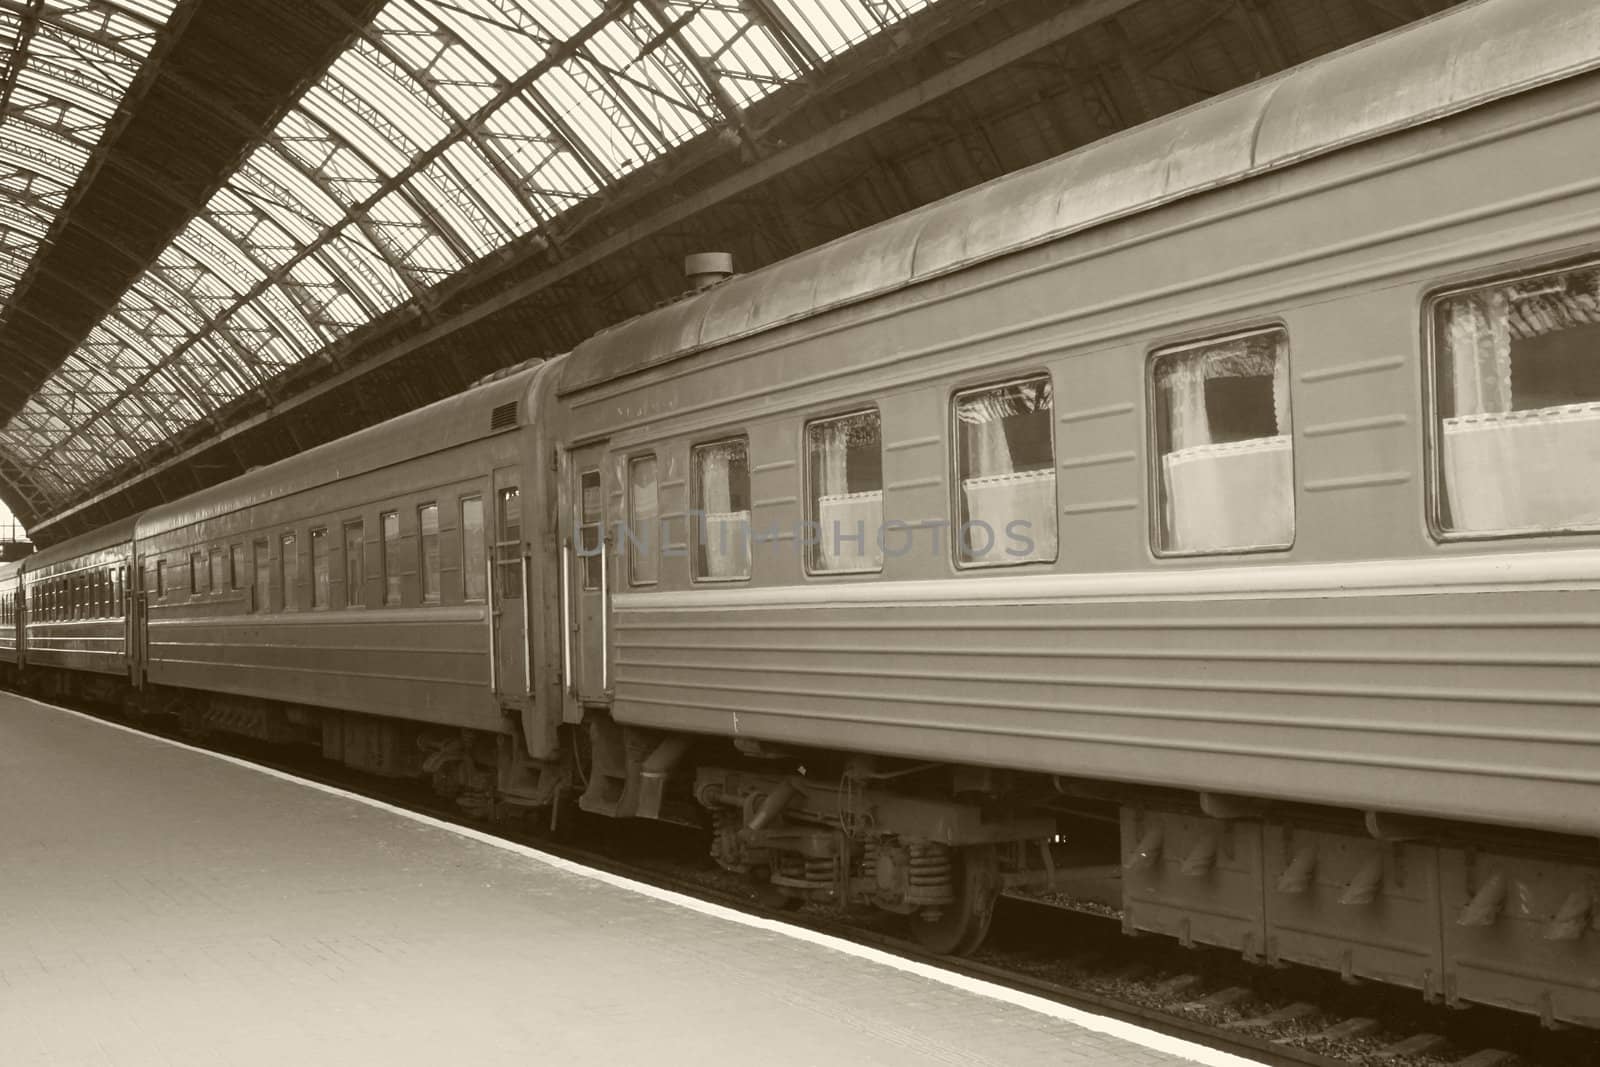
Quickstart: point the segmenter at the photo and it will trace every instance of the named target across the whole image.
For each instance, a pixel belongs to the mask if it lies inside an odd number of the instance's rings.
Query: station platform
[[[578,867],[543,853],[22,698],[0,693],[0,1063],[57,1067],[251,1067],[289,1063],[416,1065],[820,1064],[1244,1064],[1236,1057],[815,934]]]

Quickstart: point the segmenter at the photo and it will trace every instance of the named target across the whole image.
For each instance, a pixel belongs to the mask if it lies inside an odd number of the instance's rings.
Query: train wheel
[[[931,920],[920,913],[911,915],[909,921],[913,938],[928,951],[951,955],[968,955],[979,947],[988,933],[999,892],[998,859],[994,846],[967,846],[958,851],[953,879],[954,899]]]

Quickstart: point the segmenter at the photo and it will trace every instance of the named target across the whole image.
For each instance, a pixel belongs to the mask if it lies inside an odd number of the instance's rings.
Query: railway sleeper
[[[1474,844],[1464,827],[1448,835],[1425,836],[1420,823],[1396,833],[1397,821],[1368,818],[1362,828],[1266,812],[1246,812],[1247,817],[1219,818],[1202,811],[1127,805],[1122,808],[1124,932],[1164,934],[1184,943],[1227,947],[1262,965],[1301,964],[1336,972],[1348,981],[1372,980],[1417,989],[1427,1001],[1461,1008],[1475,1002],[1537,1015],[1547,1025],[1600,1026],[1600,864],[1577,853],[1512,849],[1486,831],[1482,844]]]

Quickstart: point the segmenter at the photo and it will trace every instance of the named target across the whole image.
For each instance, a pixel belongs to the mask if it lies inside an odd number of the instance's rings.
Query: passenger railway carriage
[[[981,941],[998,890],[1049,884],[1109,826],[1125,927],[1415,987],[1432,1000],[1499,1004],[1564,1022],[1600,1023],[1600,697],[1600,71],[1600,10],[1587,0],[1489,0],[1351,49],[692,296],[598,336],[571,353],[41,554],[0,583],[28,683],[77,688],[124,680],[136,707],[274,740],[314,742],[329,756],[384,775],[425,775],[467,804],[713,822],[715,856],[786,898],[866,901],[904,914],[929,946],[963,952]]]

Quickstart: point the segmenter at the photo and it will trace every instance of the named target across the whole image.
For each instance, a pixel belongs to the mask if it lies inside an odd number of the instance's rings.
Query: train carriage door
[[[563,522],[562,536],[569,549],[564,554],[564,563],[569,566],[568,583],[575,632],[571,633],[575,695],[580,702],[595,703],[609,700],[608,654],[609,637],[608,598],[610,579],[606,546],[608,524],[602,467],[604,447],[592,446],[571,453],[570,476],[573,480],[569,500],[570,513]]]
[[[505,697],[525,698],[532,690],[527,643],[528,594],[530,561],[526,542],[519,468],[501,468],[494,472],[489,531],[492,548],[486,561],[495,657],[495,681],[497,690]],[[472,536],[463,528],[463,537]]]

